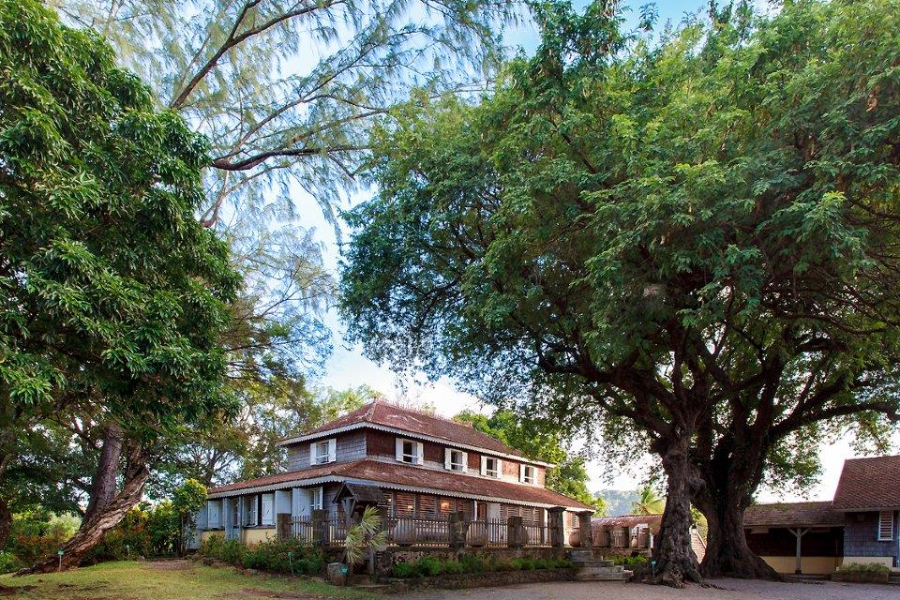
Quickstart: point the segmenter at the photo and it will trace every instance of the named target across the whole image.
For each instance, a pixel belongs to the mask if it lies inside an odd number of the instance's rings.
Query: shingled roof
[[[845,461],[833,503],[834,507],[841,510],[876,510],[900,508],[900,456],[885,456],[880,457],[849,459]]]
[[[436,491],[447,496],[490,500],[547,507],[560,506],[578,510],[594,510],[589,506],[548,489],[498,480],[375,460],[368,459],[289,472],[253,479],[215,488],[209,491],[209,498],[225,497],[248,491],[263,491],[286,488],[304,484],[323,483],[329,481],[352,481],[370,483],[384,489],[427,492]]]
[[[525,458],[522,453],[508,446],[496,438],[479,431],[470,426],[449,419],[402,407],[383,401],[374,401],[354,411],[299,436],[281,441],[282,446],[325,436],[332,431],[356,426],[361,427],[366,424],[400,430],[430,438],[434,438],[462,445],[483,449],[501,454]]]
[[[844,514],[833,509],[831,501],[814,501],[811,502],[777,503],[753,505],[747,508],[744,515],[744,527],[815,527],[838,526],[844,524]]]

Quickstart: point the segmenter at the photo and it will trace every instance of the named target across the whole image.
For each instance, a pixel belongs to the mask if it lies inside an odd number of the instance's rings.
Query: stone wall
[[[401,592],[411,588],[419,589],[424,588],[462,589],[482,587],[491,587],[545,582],[568,581],[573,581],[575,576],[575,569],[545,569],[541,570],[531,570],[492,572],[478,574],[470,573],[411,579],[386,578],[382,580],[391,585],[392,591]]]

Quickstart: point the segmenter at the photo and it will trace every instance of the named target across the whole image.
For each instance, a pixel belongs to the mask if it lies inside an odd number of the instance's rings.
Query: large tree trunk
[[[656,539],[653,556],[656,563],[649,576],[649,582],[677,587],[683,587],[685,581],[702,582],[697,558],[692,549],[690,530],[691,525],[690,504],[692,473],[687,454],[688,440],[676,440],[668,445],[662,453],[662,462],[667,478],[666,505],[659,534]]]
[[[111,422],[104,431],[103,445],[97,468],[92,479],[90,492],[89,503],[84,516],[84,521],[89,521],[97,514],[102,511],[112,502],[116,495],[117,483],[117,475],[119,471],[119,464],[122,452],[124,434],[119,424],[115,422]]]
[[[18,574],[49,572],[77,567],[92,549],[101,542],[106,533],[120,523],[130,509],[134,507],[141,499],[144,487],[149,478],[150,472],[146,459],[140,449],[136,448],[129,453],[129,462],[123,487],[103,509],[96,510],[91,518],[85,520],[79,530],[62,548],[63,552],[62,560],[52,558],[29,569],[20,570]]]
[[[709,525],[706,553],[701,568],[702,575],[709,578],[729,577],[755,579],[781,579],[776,571],[758,556],[751,551],[747,543],[743,523],[743,509],[733,503],[700,509],[707,518]]]
[[[7,499],[0,497],[0,549],[4,548],[9,537],[12,523],[12,514],[9,508]]]

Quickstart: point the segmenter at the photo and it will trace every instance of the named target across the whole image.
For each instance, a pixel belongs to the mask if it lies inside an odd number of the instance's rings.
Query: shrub
[[[14,572],[23,567],[22,563],[15,555],[10,552],[5,552],[0,552],[0,574]]]
[[[840,571],[845,572],[862,572],[885,573],[890,573],[891,569],[885,565],[878,563],[849,563],[840,567]]]
[[[220,535],[213,535],[202,542],[198,553],[232,565],[272,572],[288,574],[292,572],[297,575],[311,575],[321,573],[324,569],[326,558],[323,553],[295,539],[265,541],[251,547],[244,546],[237,540],[226,540]]]
[[[394,577],[401,578],[412,578],[420,575],[418,571],[413,563],[395,563],[392,568],[392,573]]]
[[[392,575],[399,578],[430,577],[445,574],[475,573],[564,568],[571,568],[572,564],[569,560],[562,558],[539,559],[530,557],[515,558],[511,560],[499,559],[491,555],[486,556],[471,554],[464,554],[457,560],[443,560],[436,557],[427,556],[413,562],[393,564]]]

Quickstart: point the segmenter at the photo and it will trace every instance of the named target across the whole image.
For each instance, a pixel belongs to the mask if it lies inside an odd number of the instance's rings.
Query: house
[[[744,522],[749,547],[781,573],[827,574],[833,572],[844,564],[857,563],[878,563],[900,571],[900,537],[898,533],[898,512],[900,508],[900,456],[851,459],[845,462],[833,501],[768,504],[750,506],[745,513]]]
[[[512,537],[525,545],[551,545],[551,528],[556,522],[565,544],[578,543],[579,513],[588,514],[592,507],[545,488],[546,471],[554,465],[532,459],[468,425],[377,400],[327,424],[280,443],[288,450],[288,470],[282,473],[239,482],[209,490],[207,506],[197,518],[201,539],[216,534],[250,544],[287,534],[333,545],[340,545],[354,507],[364,504],[378,506],[385,518],[391,542],[397,545],[446,546],[451,540],[450,519],[465,523],[465,543],[475,546],[506,545]],[[511,517],[515,519],[517,530],[509,527]]]

